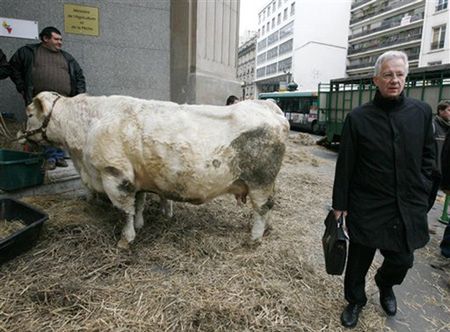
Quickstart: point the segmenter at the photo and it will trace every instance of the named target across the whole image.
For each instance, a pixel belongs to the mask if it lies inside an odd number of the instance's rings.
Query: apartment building
[[[434,4],[434,0],[354,0],[351,6],[351,15],[348,42],[347,67],[346,72],[348,76],[352,76],[370,74],[373,72],[373,66],[378,56],[384,52],[390,50],[402,50],[408,54],[410,68],[418,67],[421,53],[421,46],[424,27],[424,20],[425,4],[432,3]]]
[[[237,80],[241,82],[242,94],[242,99],[255,99],[255,86],[254,82],[255,74],[256,44],[257,36],[255,34],[238,48],[238,54]]]
[[[256,75],[255,79],[257,92],[265,92],[278,91],[292,81],[296,82],[300,91],[316,91],[319,82],[346,75],[345,70],[347,50],[348,25],[350,18],[350,2],[331,2],[327,0],[270,0],[258,14],[258,32],[256,52]]]
[[[255,80],[258,92],[263,92],[278,91],[281,82],[286,82],[290,80],[292,66],[293,44],[295,9],[295,1],[291,0],[272,0],[258,13],[258,33],[257,44],[256,67],[256,76]]]
[[[426,66],[437,65],[450,63],[450,46],[448,34],[448,28],[450,24],[450,12],[448,4],[448,0],[436,0],[434,1],[426,1],[424,22],[422,35],[421,52],[419,62],[419,67]]]

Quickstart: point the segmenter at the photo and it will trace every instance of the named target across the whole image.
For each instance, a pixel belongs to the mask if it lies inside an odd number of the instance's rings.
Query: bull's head
[[[56,103],[61,97],[59,94],[52,92],[41,92],[35,97],[30,105],[26,108],[27,122],[26,131],[18,133],[19,142],[23,144],[27,141],[30,141],[38,144],[45,141],[49,142],[46,133],[47,127],[50,120],[53,109]]]

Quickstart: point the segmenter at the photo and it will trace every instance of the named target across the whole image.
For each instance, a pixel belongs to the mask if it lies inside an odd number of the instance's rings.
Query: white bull
[[[269,212],[273,205],[274,183],[282,163],[289,126],[280,109],[271,101],[246,101],[230,106],[180,105],[169,102],[144,100],[123,96],[96,97],[81,95],[71,98],[66,98],[51,92],[41,92],[27,108],[27,139],[40,143],[59,145],[68,151],[84,184],[91,190],[107,194],[114,205],[126,213],[127,219],[119,246],[127,246],[135,237],[135,230],[143,226],[143,210],[146,192],[156,193],[163,199],[200,204],[226,193],[233,194],[244,201],[247,194],[254,210],[254,223],[251,236],[253,240],[260,240],[267,226]]]

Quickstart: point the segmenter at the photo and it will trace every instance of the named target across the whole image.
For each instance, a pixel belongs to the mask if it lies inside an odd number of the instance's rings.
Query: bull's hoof
[[[273,229],[271,225],[268,225],[265,230],[263,234],[263,237],[265,237],[269,235],[270,235],[270,234]]]
[[[117,244],[117,247],[120,249],[124,250],[128,250],[129,248],[129,243],[128,241],[124,239],[120,239]]]
[[[258,247],[262,244],[262,238],[256,239],[252,239],[254,238],[250,237],[246,240],[244,241],[243,246],[244,247],[252,249],[254,249]]]

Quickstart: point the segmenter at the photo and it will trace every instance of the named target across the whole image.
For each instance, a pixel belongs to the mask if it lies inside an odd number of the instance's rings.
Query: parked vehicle
[[[319,107],[319,102],[320,100],[318,92],[285,91],[287,92],[280,92],[260,93],[258,97],[260,99],[273,99],[282,110],[289,121],[291,128],[295,129],[311,131],[315,134],[321,134],[325,133],[325,123],[324,112]]]

